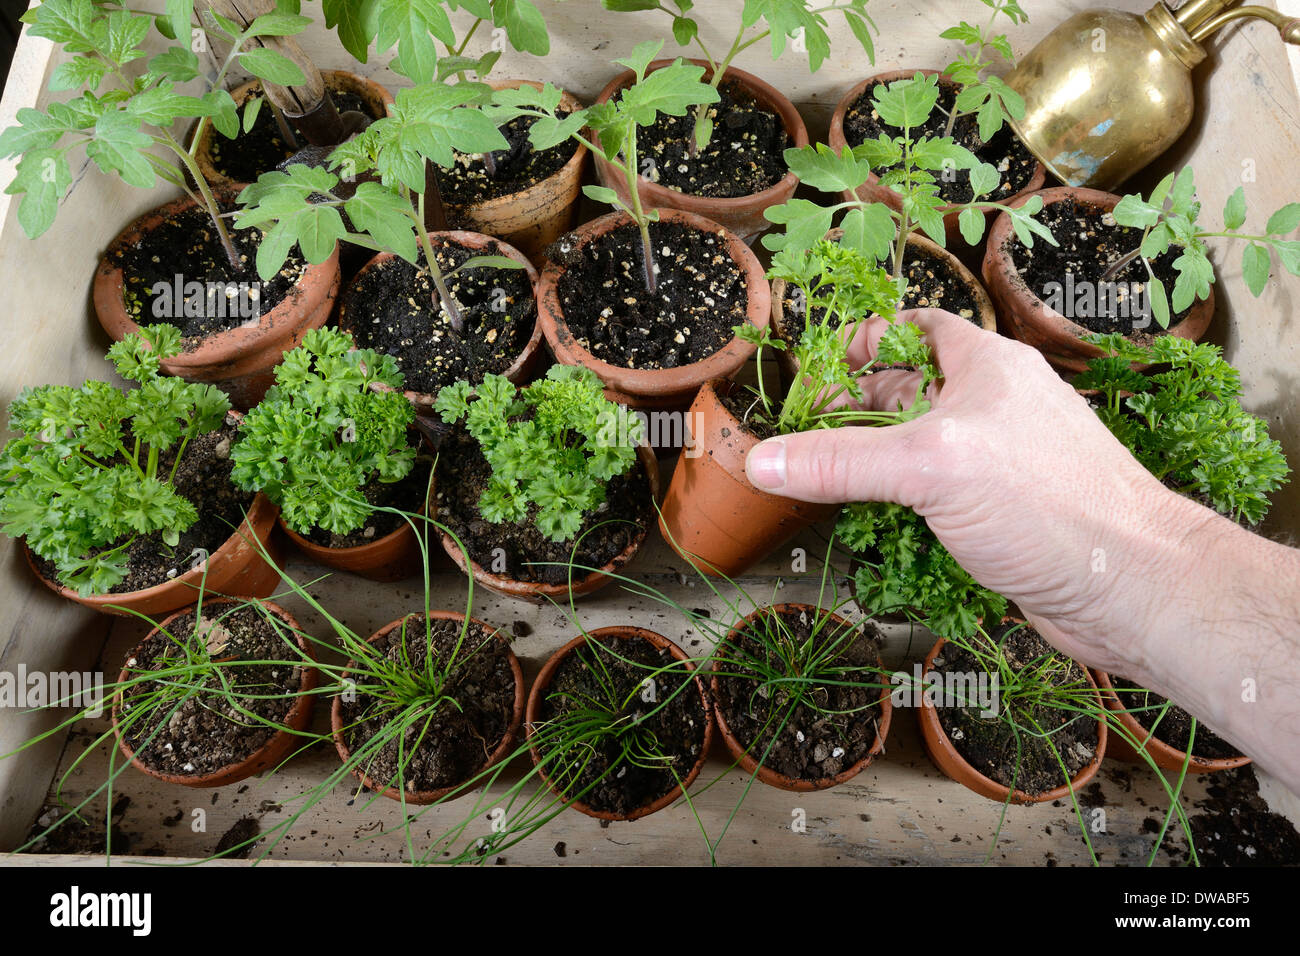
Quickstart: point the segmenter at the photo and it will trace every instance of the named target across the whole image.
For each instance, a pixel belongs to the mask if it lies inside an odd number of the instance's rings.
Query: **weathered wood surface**
[[[725,862],[982,861],[1000,809],[942,778],[921,752],[912,716],[901,713],[890,736],[889,754],[849,785],[828,793],[796,798],[756,785],[722,850]],[[52,230],[34,242],[23,238],[10,197],[0,194],[0,274],[6,279],[8,347],[0,357],[0,403],[7,404],[22,386],[45,381],[71,383],[107,373],[101,357],[108,344],[89,307],[90,279],[102,250],[130,219],[173,196],[167,187],[142,192],[105,177],[82,159],[74,159],[75,183]],[[1201,117],[1161,168],[1193,161],[1209,222],[1217,222],[1223,201],[1247,175],[1253,223],[1296,195],[1294,173],[1300,129],[1295,79],[1278,37],[1263,23],[1234,27],[1213,42],[1211,60],[1199,71]],[[1294,316],[1300,283],[1285,276],[1258,301],[1249,298],[1240,279],[1238,249],[1217,250],[1220,307],[1211,336],[1243,370],[1247,406],[1268,417],[1292,462],[1300,462],[1300,341]],[[83,670],[101,659],[112,674],[139,629],[119,622],[104,650],[108,621],[57,599],[33,581],[15,545],[0,546],[0,669]],[[668,33],[652,16],[609,13],[592,0],[545,4],[554,50],[546,61],[507,52],[496,75],[547,79],[590,99],[616,70],[608,61],[629,51],[635,39]],[[671,862],[703,859],[702,843],[689,816],[680,805],[642,822],[605,829],[573,812],[509,856],[513,862]],[[244,796],[222,791],[211,805],[206,835],[160,825],[163,817],[198,804],[190,792],[158,791],[134,771],[122,779],[134,800],[126,824],[173,854],[205,855],[233,820],[265,800],[278,804],[334,764],[333,752],[323,747],[293,762],[286,774],[254,785]],[[838,97],[871,67],[837,25],[838,49],[816,75],[793,50],[774,63],[760,44],[737,61],[791,95],[818,138]],[[943,65],[954,47],[936,36],[947,24],[985,9],[975,1],[873,3],[873,15],[882,30],[875,69]],[[396,858],[396,840],[352,841],[354,832],[397,822],[397,808],[385,804],[360,815],[336,792],[313,824],[279,851],[306,859]],[[1065,808],[1011,808],[995,860],[1030,863],[1086,859]],[[0,764],[0,848],[19,843],[49,787],[58,741]],[[1104,862],[1136,861],[1148,844],[1142,824],[1159,804],[1148,773],[1133,773],[1131,793],[1102,773],[1109,832],[1096,838]],[[418,603],[411,586],[379,587],[340,575],[329,583],[333,606],[358,630],[372,629]],[[18,107],[46,104],[45,80],[58,61],[46,40],[24,37],[0,109],[0,125],[10,125]],[[480,597],[475,611],[496,624],[526,619],[535,631],[519,645],[532,670],[572,632],[555,620],[559,613]],[[680,640],[680,628],[609,592],[582,606],[586,627],[637,619]],[[1025,52],[1057,21],[1092,2],[1040,2],[1030,9],[1032,22],[1011,34],[1016,51]],[[710,606],[676,583],[675,562],[657,541],[634,564],[688,606]],[[49,718],[8,712],[0,715],[0,754],[20,744]],[[317,26],[301,41],[322,69],[350,65],[336,39]],[[1270,525],[1275,534],[1292,535],[1300,524],[1300,481],[1281,492]],[[735,775],[703,798],[701,813],[713,834],[735,799],[740,778]],[[703,31],[718,45],[722,12],[739,9],[739,0],[709,3]],[[406,84],[379,59],[355,68],[394,87]],[[440,607],[463,602],[463,583],[447,579],[438,583]],[[750,583],[770,591],[779,565],[770,561]],[[810,594],[809,581],[788,577],[780,597]],[[808,834],[790,832],[793,808],[807,810]],[[894,632],[888,650],[894,664],[908,646],[906,636]],[[1147,0],[1110,0],[1105,4],[1140,11]],[[911,656],[923,655],[928,640],[912,638]],[[570,848],[563,861],[550,848],[560,839]],[[485,32],[469,52],[485,51],[492,38]],[[0,180],[9,181],[13,164],[1,163]]]

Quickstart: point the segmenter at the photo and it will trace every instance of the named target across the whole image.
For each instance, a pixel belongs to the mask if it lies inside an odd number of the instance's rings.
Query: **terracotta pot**
[[[270,768],[276,767],[292,753],[311,743],[307,738],[283,730],[275,732],[269,740],[242,761],[203,775],[181,775],[161,772],[149,767],[136,757],[123,737],[119,724],[121,692],[115,696],[112,708],[112,726],[119,748],[135,768],[148,775],[166,783],[201,789],[220,787],[236,783]],[[317,685],[318,674],[316,669],[303,663],[298,695],[281,722],[283,726],[299,732],[306,731],[310,725],[314,699],[311,692]],[[311,644],[292,615],[274,603],[263,601],[263,605],[288,625],[296,633],[296,643],[308,659],[315,660]],[[167,617],[127,656],[129,661],[139,654],[150,637],[184,615],[193,615],[197,607],[192,605]],[[237,602],[216,598],[203,600],[204,608],[233,604]],[[133,677],[130,669],[124,666],[118,678],[119,685]]]
[[[985,282],[1009,333],[1017,339],[1039,349],[1053,366],[1068,371],[1083,371],[1088,360],[1102,355],[1101,349],[1081,339],[1089,331],[1048,306],[1027,284],[1016,268],[1007,246],[1015,240],[1010,217],[1004,213],[998,216],[990,231],[982,271]],[[1156,323],[1140,335],[1169,334],[1196,341],[1203,336],[1213,317],[1215,298],[1212,285],[1209,298],[1195,302],[1186,317],[1162,331]],[[1110,212],[1122,197],[1092,189],[1068,187],[1056,187],[1020,197],[1009,205],[1017,208],[1035,195],[1041,197],[1045,207],[1069,198]]]
[[[753,355],[756,347],[735,337],[719,350],[703,360],[672,369],[632,369],[616,366],[598,359],[578,343],[567,323],[561,305],[558,285],[566,267],[548,260],[541,275],[538,304],[539,323],[556,360],[563,364],[584,366],[595,372],[609,389],[626,397],[633,408],[680,408],[689,405],[702,384],[710,379],[730,377]],[[748,298],[746,314],[748,322],[759,328],[766,327],[770,319],[770,290],[764,270],[750,249],[734,234],[722,229],[715,223],[691,213],[666,209],[661,211],[661,221],[678,223],[699,230],[719,233],[726,243],[727,251],[745,278]],[[570,234],[575,248],[579,248],[631,221],[624,213],[610,213],[585,224]]]
[[[1235,769],[1251,763],[1252,759],[1243,755],[1230,758],[1216,758],[1200,757],[1193,753],[1188,760],[1185,750],[1178,749],[1154,736],[1124,706],[1117,696],[1113,682],[1107,673],[1095,669],[1090,672],[1100,690],[1103,703],[1120,723],[1135,739],[1143,742],[1141,747],[1160,769],[1181,772],[1186,759],[1188,774],[1201,774]],[[1106,756],[1127,762],[1147,763],[1124,736],[1115,733],[1110,736]]]
[[[526,716],[526,729],[529,741],[533,741],[543,701],[557,670],[567,656],[586,642],[588,636],[605,643],[615,640],[643,639],[660,649],[666,648],[676,660],[686,662],[687,671],[695,671],[688,655],[672,641],[657,633],[638,626],[619,625],[596,629],[575,638],[552,654],[538,674],[528,698]],[[698,777],[706,761],[714,736],[712,709],[703,683],[698,676],[693,679],[703,704],[706,722],[704,738],[699,757],[680,785],[661,797],[627,814],[619,814],[596,809],[581,801],[572,802],[572,808],[594,818],[610,821],[630,821],[639,819],[671,805]],[[529,749],[535,767],[541,763],[542,758],[534,743]],[[538,771],[550,787],[550,782],[543,771]]]
[[[228,394],[235,408],[246,410],[259,402],[274,380],[273,370],[285,353],[300,344],[305,333],[323,325],[329,317],[339,288],[338,249],[323,263],[308,266],[298,284],[269,312],[261,315],[256,326],[234,328],[203,337],[195,347],[161,363],[162,371],[188,381],[212,384]],[[115,342],[140,329],[124,304],[124,277],[122,269],[112,262],[115,250],[138,243],[142,236],[171,217],[196,206],[193,200],[183,197],[142,215],[116,237],[97,269],[93,285],[93,302],[99,322]]]
[[[915,253],[923,253],[942,261],[967,287],[975,299],[978,324],[987,331],[997,333],[997,315],[987,292],[971,271],[954,255],[922,235],[914,233],[908,240],[908,247]],[[785,324],[784,301],[787,284],[784,279],[775,279],[771,286],[772,333],[775,337],[785,339]],[[792,354],[788,350],[775,350],[776,361],[787,381],[792,381],[797,371],[797,365]],[[828,232],[826,238],[834,242],[841,238],[843,230],[837,227]]]
[[[476,584],[498,594],[542,604],[552,601],[564,605],[570,597],[576,598],[588,595],[610,583],[610,575],[621,571],[635,556],[646,536],[647,528],[628,547],[600,569],[574,581],[572,587],[568,585],[516,580],[487,570],[467,555],[447,531],[440,531],[444,551],[461,571],[471,574]],[[646,471],[650,486],[651,497],[657,501],[659,496],[659,481],[657,461],[652,451],[643,445],[637,448],[639,462]]]
[[[373,119],[387,115],[389,106],[394,102],[394,96],[384,87],[376,82],[344,70],[323,70],[321,75],[327,89],[332,92],[355,93],[366,105],[366,111]],[[205,124],[195,155],[195,160],[208,183],[214,188],[242,188],[246,183],[238,182],[218,172],[213,164],[210,148],[215,134],[211,122]],[[230,94],[236,105],[241,111],[245,102],[253,95],[261,92],[261,80],[252,80],[234,88]],[[192,142],[193,126],[185,137],[187,145]],[[225,143],[235,142],[221,137]],[[263,104],[263,109],[269,109],[268,104]]]
[[[1020,789],[1014,791],[979,772],[967,762],[952,744],[939,719],[937,709],[923,697],[921,706],[918,710],[918,719],[925,747],[932,760],[945,775],[976,793],[998,802],[1005,802],[1010,794],[1011,803],[1024,805],[1070,799],[1071,789],[1077,795],[1096,774],[1106,753],[1108,738],[1105,719],[1098,719],[1098,746],[1093,760],[1076,774],[1068,783],[1033,796]],[[931,670],[935,659],[948,641],[940,638],[928,654],[924,664],[923,675]],[[1089,683],[1095,689],[1096,685],[1088,671],[1083,669]]]
[[[749,483],[745,471],[745,458],[759,440],[741,430],[740,423],[719,399],[733,383],[717,379],[704,385],[691,407],[687,420],[698,454],[683,454],[674,472],[662,506],[659,525],[664,538],[679,555],[695,562],[702,573],[735,578],[805,527],[833,516],[842,507],[837,504],[811,504],[757,490]]]
[[[940,75],[940,86],[950,88],[954,85],[937,70],[924,69],[920,70],[893,70],[875,74],[858,83],[840,99],[832,116],[828,136],[828,145],[838,156],[848,144],[844,132],[844,124],[848,111],[869,86],[879,82],[890,83],[899,80],[912,78],[918,72],[927,76]],[[880,185],[878,176],[873,173],[868,180],[854,192],[845,189],[841,197],[848,202],[857,199],[867,202],[882,202],[898,212],[902,209],[902,195],[889,187]],[[967,245],[961,234],[958,222],[960,209],[943,216],[948,245],[961,247]],[[1013,204],[1012,200],[1042,189],[1046,181],[1046,169],[1041,162],[1036,162],[1034,172],[1025,188],[1003,202]],[[993,210],[986,210],[986,216],[991,215]]]
[[[499,744],[470,779],[498,763],[510,754],[523,717],[525,701],[524,679],[519,661],[509,647],[509,641],[500,634],[499,630],[474,617],[469,620],[506,644],[509,661],[515,684],[514,699],[510,723]],[[342,697],[335,695],[331,710],[331,731],[336,750],[345,765],[350,759],[350,751],[343,734]],[[426,805],[437,801],[464,785],[463,781],[448,787],[425,791],[407,791],[404,798],[407,804]],[[381,788],[359,768],[354,768],[352,774],[365,788],[396,801],[403,800],[402,794],[394,787]],[[400,627],[405,620],[419,617],[417,612],[389,623],[367,639],[367,643],[374,643]],[[466,617],[456,611],[429,611],[429,619],[461,621]],[[349,669],[355,664],[355,660],[350,660],[347,665]]]
[[[431,239],[447,241],[476,252],[484,250],[490,244],[496,244],[498,252],[522,264],[532,286],[534,298],[538,297],[538,273],[526,256],[512,245],[484,234],[458,230],[428,233]],[[541,348],[542,328],[538,319],[519,357],[502,373],[517,385],[525,384],[537,376],[547,358]],[[385,252],[372,257],[350,282],[340,301],[337,324],[341,330],[352,332],[349,304],[365,274],[374,268],[394,258],[393,254]],[[404,394],[416,406],[418,414],[431,415],[436,394],[407,390]]]
[[[772,226],[763,213],[767,208],[787,202],[794,194],[799,179],[788,170],[782,180],[760,192],[745,197],[717,198],[690,195],[639,177],[638,190],[645,208],[673,209],[693,213],[716,222],[747,241]],[[794,148],[808,145],[809,139],[804,123],[793,103],[773,87],[756,76],[734,67],[728,67],[723,82],[737,83],[761,106],[779,116]],[[603,185],[614,189],[625,204],[630,201],[625,175],[597,153],[594,158],[598,178]],[[605,102],[633,83],[634,75],[629,69],[611,80],[597,98],[597,103]],[[711,81],[712,71],[706,60],[691,59],[691,63],[705,68],[704,81]],[[648,68],[649,73],[673,63],[673,58],[652,61]]]
[[[272,594],[280,584],[281,578],[278,570],[266,561],[261,552],[265,550],[277,566],[282,562],[272,534],[279,510],[265,495],[258,492],[238,530],[201,565],[158,585],[135,591],[82,597],[76,591],[44,576],[37,567],[35,556],[24,542],[23,552],[34,575],[51,590],[63,597],[98,611],[121,616],[142,615],[153,618],[175,611],[193,603],[202,586],[206,594],[264,598]]]
[[[576,151],[564,165],[545,179],[519,191],[467,206],[448,205],[448,211],[458,226],[499,238],[516,247],[534,262],[541,262],[548,247],[573,226],[581,193],[581,186],[589,152],[585,145],[578,143]],[[531,81],[513,80],[490,83],[495,89],[516,88],[525,85],[540,89],[543,84]],[[575,112],[583,108],[581,102],[568,93],[563,92],[560,109]]]
[[[719,732],[728,750],[746,774],[757,773],[758,779],[770,786],[791,792],[808,792],[828,789],[846,782],[856,776],[870,764],[876,756],[883,754],[892,714],[892,704],[889,688],[884,689],[881,697],[876,739],[867,755],[835,776],[816,780],[791,777],[758,764],[759,748],[748,748],[729,730],[720,701],[719,677],[715,675],[711,680],[710,687]],[[823,615],[839,626],[853,628],[852,624],[840,616],[811,605],[792,603],[784,603],[754,610],[730,631],[724,645],[736,641],[741,631],[758,617],[770,614],[805,611],[813,615]],[[883,672],[883,662],[878,656],[877,661]],[[715,661],[715,671],[719,664]]]
[[[360,545],[338,548],[318,544],[292,530],[285,522],[282,515],[278,519],[279,527],[295,546],[315,563],[380,582],[395,582],[422,572],[423,566],[419,533],[404,519],[397,529],[379,538]],[[427,508],[427,501],[418,514],[425,515]],[[430,553],[430,564],[432,569],[434,555]],[[433,495],[433,489],[430,485],[429,500]]]

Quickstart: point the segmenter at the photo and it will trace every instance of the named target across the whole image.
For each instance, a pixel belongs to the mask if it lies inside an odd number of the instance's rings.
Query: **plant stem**
[[[160,141],[174,152],[185,166],[197,186],[205,207],[212,221],[231,268],[239,272],[243,271],[243,265],[226,226],[215,198],[195,159],[169,133],[165,131]]]
[[[425,215],[425,194],[420,192],[418,200],[418,212],[409,213],[414,221],[417,235],[425,257],[427,268],[435,289],[433,300],[435,312],[441,310],[446,312],[452,329],[458,334],[462,332],[464,327],[464,320],[457,304],[446,284],[444,276],[438,264],[428,232],[424,225]]]
[[[638,187],[636,125],[632,122],[625,143],[624,153],[625,161],[624,170],[632,206],[633,217],[640,229],[646,290],[653,294],[657,288],[656,268],[649,228],[649,220],[643,209]]]

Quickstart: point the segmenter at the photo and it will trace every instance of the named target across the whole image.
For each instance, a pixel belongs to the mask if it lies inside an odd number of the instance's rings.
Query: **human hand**
[[[1037,349],[986,331],[940,309],[901,312],[897,321],[914,321],[924,332],[945,377],[930,387],[931,411],[902,425],[821,430],[769,439],[750,451],[747,474],[754,486],[782,495],[815,502],[894,501],[914,508],[958,561],[979,583],[1013,600],[1047,639],[1080,662],[1137,678],[1146,671],[1145,624],[1162,610],[1161,579],[1179,572],[1176,539],[1216,516],[1163,487],[1111,434],[1085,400],[1055,374]],[[887,409],[910,403],[920,383],[920,373],[888,369],[866,377],[862,382],[868,408]],[[849,362],[858,368],[870,359],[887,324],[880,318],[864,324],[849,349]]]

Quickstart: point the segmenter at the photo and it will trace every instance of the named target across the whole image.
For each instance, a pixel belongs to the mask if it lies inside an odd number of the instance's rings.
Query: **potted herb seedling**
[[[768,318],[768,286],[755,256],[737,236],[694,213],[647,208],[640,195],[638,129],[653,124],[659,114],[684,115],[698,104],[716,102],[717,91],[701,80],[702,68],[679,62],[647,74],[647,68],[663,43],[640,43],[630,58],[618,62],[632,70],[637,81],[615,99],[560,119],[544,98],[544,91],[517,90],[511,104],[518,113],[537,117],[530,131],[535,145],[560,136],[578,136],[624,174],[629,190],[626,203],[608,186],[584,187],[590,198],[613,205],[616,211],[584,225],[552,245],[539,288],[539,320],[552,351],[561,363],[591,368],[620,400],[638,407],[682,409],[705,380],[734,373],[753,352],[753,346],[734,337],[733,327],[739,324],[765,325]],[[584,124],[593,132],[590,140],[581,131]]]
[[[1097,688],[1087,670],[1054,650],[1037,632],[1021,621],[1005,620],[994,628],[977,630],[972,638],[940,639],[927,655],[920,684],[901,688],[920,696],[919,720],[927,752],[945,774],[977,793],[997,801],[1027,804],[1070,798],[1079,815],[1078,793],[1098,771],[1107,744],[1107,726]]]
[[[1040,349],[1056,367],[1076,372],[1102,353],[1085,339],[1089,333],[1121,332],[1140,345],[1165,334],[1197,341],[1205,332],[1214,314],[1214,271],[1206,239],[1233,239],[1244,243],[1241,268],[1248,290],[1258,297],[1267,286],[1274,260],[1293,275],[1300,275],[1300,240],[1284,238],[1300,227],[1300,203],[1287,203],[1269,217],[1262,233],[1243,231],[1247,210],[1244,187],[1237,187],[1224,206],[1221,231],[1198,224],[1202,204],[1196,199],[1192,168],[1165,176],[1146,197],[1133,193],[1122,197],[1097,191],[1064,187],[1042,191],[1042,221],[1064,240],[1060,247],[1042,253],[1021,245],[1000,218],[991,231],[983,271],[990,291],[1014,336]]]
[[[713,735],[711,708],[704,687],[685,652],[660,634],[636,626],[614,626],[583,633],[549,657],[530,691],[526,716],[532,758],[540,776],[555,793],[583,813],[605,820],[635,820],[666,807],[685,794],[702,770]]]
[[[671,17],[672,34],[680,46],[695,45],[704,58],[690,61],[704,69],[710,84],[719,94],[715,102],[697,105],[691,114],[661,116],[644,131],[638,189],[651,207],[679,209],[706,217],[747,239],[769,227],[762,214],[767,207],[789,201],[799,180],[781,161],[785,148],[806,146],[809,137],[801,117],[790,100],[763,80],[731,65],[740,52],[769,39],[773,59],[780,57],[791,40],[807,52],[809,71],[816,72],[831,51],[826,14],[839,12],[872,63],[875,58],[866,0],[851,0],[818,6],[805,0],[770,4],[746,4],[735,27],[730,48],[716,58],[701,37],[693,0],[674,0],[670,6],[653,0],[601,0],[607,9],[623,11],[658,11]],[[616,191],[624,203],[631,202],[625,175],[597,152],[596,165],[602,184]],[[596,102],[608,102],[635,81],[634,74],[625,73],[609,82]],[[669,65],[669,60],[651,62],[650,71]]]
[[[402,377],[391,356],[380,356],[372,350],[354,350],[348,334],[331,329],[312,330],[275,370],[277,383],[241,423],[239,439],[232,449],[232,480],[244,490],[264,493],[281,508],[280,524],[292,541],[316,562],[379,580],[398,580],[417,568],[419,553],[415,528],[396,512],[419,513],[425,509],[429,477],[429,464],[416,468],[418,439],[413,438],[414,409],[401,393]]]
[[[440,202],[436,190],[427,189],[426,164],[450,165],[455,151],[478,152],[504,147],[506,140],[478,106],[492,94],[486,84],[430,84],[399,90],[389,116],[378,120],[332,153],[327,161],[337,172],[300,163],[264,175],[241,194],[240,224],[269,226],[268,239],[257,261],[259,274],[273,274],[285,252],[297,241],[310,261],[319,258],[339,239],[380,252],[354,278],[342,296],[338,322],[363,347],[394,356],[412,401],[427,412],[440,388],[462,378],[477,382],[483,375],[500,373],[519,380],[527,379],[539,359],[540,335],[535,328],[534,271],[521,252],[488,236],[460,231],[429,232],[425,229],[427,202]]]
[[[958,259],[945,249],[948,236],[945,219],[953,216],[966,240],[974,245],[982,238],[987,212],[1012,210],[993,198],[1001,183],[998,170],[952,139],[926,134],[923,126],[934,111],[940,92],[933,76],[916,75],[872,88],[876,110],[902,132],[897,137],[884,134],[838,153],[824,145],[790,151],[785,160],[807,185],[842,196],[841,202],[824,206],[801,198],[767,211],[768,218],[785,226],[785,230],[763,237],[768,249],[803,248],[828,233],[837,214],[842,214],[841,225],[830,235],[885,266],[900,285],[898,308],[942,307],[990,330],[996,330],[996,314],[983,287]],[[777,279],[772,295],[774,335],[797,342],[801,317],[806,321],[807,302],[798,295],[800,290]],[[1035,236],[1056,241],[1034,217],[1038,205],[1032,201],[1008,213],[1016,229],[1031,246]],[[953,203],[942,198],[939,186],[952,170],[965,170],[968,201]],[[860,197],[859,186],[872,180],[881,169],[880,186],[894,198],[889,202]],[[794,373],[787,360],[785,372]],[[787,321],[787,309],[796,321]]]
[[[89,381],[78,387],[46,385],[24,390],[10,406],[10,428],[17,433],[0,451],[0,525],[9,536],[23,539],[29,563],[42,582],[58,593],[95,609],[158,615],[192,604],[201,581],[214,593],[266,596],[274,589],[279,575],[259,556],[258,543],[269,539],[277,509],[267,498],[244,493],[230,481],[230,448],[238,418],[229,415],[229,399],[214,387],[159,374],[162,364],[181,351],[180,335],[173,325],[156,325],[128,335],[108,351],[118,374],[139,386],[123,391],[105,382]]]
[[[189,47],[189,6],[183,3],[170,30],[186,39],[149,60],[139,78],[134,76],[146,54],[140,49],[154,18],[84,0],[58,0],[38,5],[23,16],[33,34],[53,40],[72,56],[50,77],[53,90],[83,90],[73,100],[52,104],[48,111],[21,109],[18,123],[0,135],[0,156],[20,156],[16,177],[6,191],[23,195],[17,216],[26,234],[34,238],[48,230],[73,179],[67,153],[81,145],[98,168],[144,190],[162,179],[188,195],[141,217],[115,239],[96,272],[93,301],[100,322],[114,340],[162,320],[182,331],[184,348],[168,358],[163,370],[190,380],[217,384],[243,409],[256,402],[270,382],[270,369],[305,330],[325,323],[339,279],[332,249],[311,265],[285,248],[286,265],[258,281],[249,264],[263,237],[258,231],[228,229],[225,217],[233,197],[213,194],[190,149],[184,148],[171,130],[177,121],[190,118],[232,137],[241,122],[232,99],[220,86],[228,70],[237,64],[252,73],[285,82],[302,82],[299,69],[275,51],[245,48],[252,36],[297,32],[308,19],[275,12],[232,35],[232,49],[203,96],[183,95],[178,88],[200,76],[199,61]]]
[[[608,582],[608,574],[628,564],[645,538],[659,486],[655,457],[642,443],[642,423],[603,396],[596,374],[580,367],[553,365],[546,376],[520,389],[503,377],[489,375],[477,387],[464,382],[442,389],[434,409],[449,429],[437,451],[438,518],[446,526],[442,541],[452,559],[484,586],[500,593],[536,601],[588,594]],[[599,569],[575,578],[572,565]]]
[[[785,394],[770,392],[760,376],[757,388],[745,388],[721,379],[704,385],[687,415],[696,454],[682,456],[674,473],[660,514],[660,528],[671,547],[706,574],[735,577],[803,527],[835,514],[836,506],[806,504],[755,489],[746,478],[745,458],[760,440],[777,435],[842,425],[881,425],[903,421],[921,414],[930,407],[920,392],[912,409],[881,413],[848,406],[845,401],[862,397],[860,380],[877,364],[916,363],[926,370],[926,385],[936,376],[917,327],[906,322],[887,329],[876,358],[851,368],[848,357],[850,331],[874,313],[892,320],[898,287],[883,270],[852,248],[818,239],[809,250],[785,249],[774,258],[773,273],[800,284],[808,296],[810,321],[793,353],[803,374],[795,377]],[[765,329],[740,326],[736,333],[756,347],[760,361],[765,351],[786,348]]]
[[[1118,333],[1090,336],[1088,341],[1102,352],[1075,380],[1076,387],[1090,398],[1103,422],[1151,473],[1165,484],[1249,528],[1255,528],[1268,512],[1270,495],[1289,479],[1289,468],[1278,442],[1270,437],[1267,422],[1240,407],[1240,375],[1215,346],[1169,336],[1159,337],[1148,346],[1138,346]],[[1195,773],[1239,767],[1250,761],[1181,708],[1124,677],[1095,674],[1109,708],[1160,768],[1178,770],[1186,764]],[[1131,748],[1121,744],[1118,751],[1132,758]],[[1134,368],[1154,368],[1160,371],[1138,371]]]
[[[997,172],[1000,178],[987,193],[989,199],[1003,203],[1043,187],[1047,171],[1015,135],[1009,123],[1024,115],[1024,100],[999,77],[990,73],[996,57],[1014,66],[1014,57],[1008,36],[994,32],[1001,17],[1019,25],[1028,18],[1015,0],[981,0],[991,11],[986,25],[973,25],[965,21],[944,31],[941,38],[961,41],[966,50],[940,72],[931,70],[919,71],[930,77],[938,94],[929,111],[915,123],[909,135],[959,144]],[[897,70],[871,76],[856,85],[841,99],[832,117],[828,143],[836,155],[874,139],[893,137],[903,128],[898,116],[879,108],[876,95],[889,84],[912,77],[916,71]],[[982,194],[971,181],[971,167],[951,164],[935,183],[948,239],[976,244],[971,227],[960,224],[959,217],[970,200]],[[886,203],[898,211],[906,204],[883,170],[845,191],[844,196]],[[985,207],[979,211],[987,215],[992,207]]]

